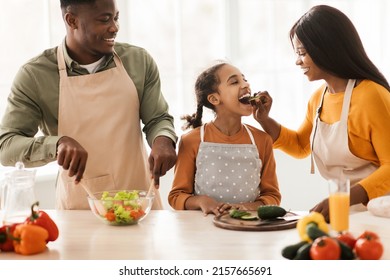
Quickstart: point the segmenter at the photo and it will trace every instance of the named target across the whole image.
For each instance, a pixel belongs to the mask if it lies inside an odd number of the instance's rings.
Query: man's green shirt
[[[46,50],[38,56],[32,59],[20,68],[14,80],[8,100],[7,107],[0,126],[0,153],[1,163],[6,166],[14,166],[17,161],[22,161],[28,167],[41,166],[56,159],[57,143],[59,139],[58,130],[59,84],[59,73],[57,63],[57,47]],[[122,61],[124,67],[134,83],[138,94],[140,105],[140,119],[143,124],[143,130],[150,147],[157,136],[166,136],[176,142],[177,138],[174,129],[173,118],[168,111],[168,105],[162,94],[159,73],[156,63],[145,49],[124,43],[116,43],[114,49]],[[85,75],[89,74],[87,70],[71,59],[67,53],[64,40],[63,44],[64,54],[67,70],[69,76]],[[112,55],[108,55],[97,72],[103,71],[116,66]],[[36,136],[40,129],[43,136]]]

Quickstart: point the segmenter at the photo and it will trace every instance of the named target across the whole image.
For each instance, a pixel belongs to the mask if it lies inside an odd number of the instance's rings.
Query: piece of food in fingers
[[[252,97],[251,97],[249,101],[251,105],[256,105],[257,100],[260,100],[261,103],[264,104],[266,103],[266,98],[265,96],[261,96],[257,94],[256,94]]]
[[[239,102],[243,103],[244,104],[248,104],[255,105],[257,100],[260,100],[263,105],[266,101],[266,97],[265,96],[261,96],[257,93],[256,93],[252,96],[248,93],[239,98]]]

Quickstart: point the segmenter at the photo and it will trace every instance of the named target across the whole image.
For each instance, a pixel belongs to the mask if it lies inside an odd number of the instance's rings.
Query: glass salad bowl
[[[94,193],[94,197],[88,196],[88,200],[90,208],[97,218],[107,224],[120,226],[125,225],[134,225],[146,218],[150,211],[153,203],[154,196],[143,190],[111,190],[109,191],[98,192]]]

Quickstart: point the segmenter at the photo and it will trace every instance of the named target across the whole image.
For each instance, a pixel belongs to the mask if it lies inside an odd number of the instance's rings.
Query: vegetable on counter
[[[248,212],[244,210],[234,209],[230,209],[229,212],[230,217],[235,218],[233,219],[251,220],[257,220],[258,218],[258,217],[249,212]]]
[[[384,249],[382,244],[380,241],[379,236],[375,233],[371,231],[366,231],[360,235],[357,240],[355,245],[355,249],[356,253],[360,259],[367,260],[376,260],[380,259],[383,253]]]
[[[38,201],[31,206],[31,215],[26,219],[25,224],[30,224],[39,226],[44,228],[48,231],[48,235],[47,242],[51,241],[55,241],[58,237],[59,236],[59,232],[58,228],[56,224],[47,213],[41,210],[35,210],[34,208],[40,205]]]
[[[14,224],[10,225],[3,225],[0,229],[0,251],[6,252],[10,251],[14,251],[13,241],[12,236],[15,229],[15,227],[19,224]]]
[[[342,232],[344,233],[340,233],[336,236],[336,240],[337,239],[342,242],[348,246],[352,249],[354,248],[357,240],[350,232]]]
[[[341,250],[339,245],[336,239],[333,238],[328,236],[323,236],[314,240],[310,249],[310,258],[313,260],[336,260],[340,259],[341,255]]]
[[[262,205],[257,208],[258,217],[263,220],[270,219],[274,219],[285,216],[287,213],[287,211],[283,208],[279,206],[275,205]]]
[[[383,254],[384,247],[380,240],[379,236],[375,232],[369,231],[363,232],[357,239],[349,232],[336,233],[333,237],[329,232],[328,226],[322,214],[314,212],[311,212],[310,214],[300,219],[297,224],[297,228],[301,241],[295,244],[289,245],[283,248],[281,253],[284,258],[292,260],[353,260],[357,259],[366,260],[379,260]]]
[[[244,210],[234,209],[229,210],[229,213],[230,217],[237,219],[246,220],[258,220],[259,218],[262,220],[270,220],[279,218],[285,216],[288,212],[283,208],[279,206],[275,205],[261,205],[256,209],[257,215],[250,212]]]
[[[295,244],[289,245],[282,249],[282,256],[286,258],[291,260],[296,258],[298,253],[298,250],[304,245],[309,244],[309,242],[305,241],[301,241]]]
[[[306,241],[311,242],[313,241],[314,235],[312,235],[312,239],[308,234],[307,227],[314,225],[316,227],[312,229],[313,232],[317,227],[321,232],[322,232],[326,234],[329,232],[329,228],[327,223],[326,222],[324,216],[320,213],[316,212],[312,212],[298,220],[297,227],[298,233],[302,241]]]
[[[47,244],[46,240],[48,239],[49,235],[48,231],[44,228],[40,226],[36,225],[28,224],[18,224],[15,228],[13,235],[13,241],[14,251],[19,254],[26,255],[30,255],[40,253],[46,250],[46,244]]]

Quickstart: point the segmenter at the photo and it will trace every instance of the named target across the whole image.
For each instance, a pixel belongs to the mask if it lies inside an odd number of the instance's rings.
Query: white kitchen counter
[[[102,223],[88,210],[68,210],[64,211],[48,210],[49,214],[59,227],[60,236],[56,241],[48,243],[48,250],[36,255],[24,256],[11,252],[0,252],[0,259],[29,259],[48,260],[52,259],[73,260],[101,260],[105,259],[118,260],[136,259],[141,260],[246,260],[278,260],[284,259],[281,255],[281,249],[299,241],[298,233],[295,228],[281,231],[240,231],[221,229],[213,224],[213,215],[205,216],[199,211],[184,211],[162,210],[151,211],[148,217],[138,225],[128,226],[110,226]],[[350,231],[355,235],[361,234],[365,230],[372,230],[379,234],[385,247],[385,251],[382,259],[390,259],[390,219],[375,217],[366,211],[350,215]]]

